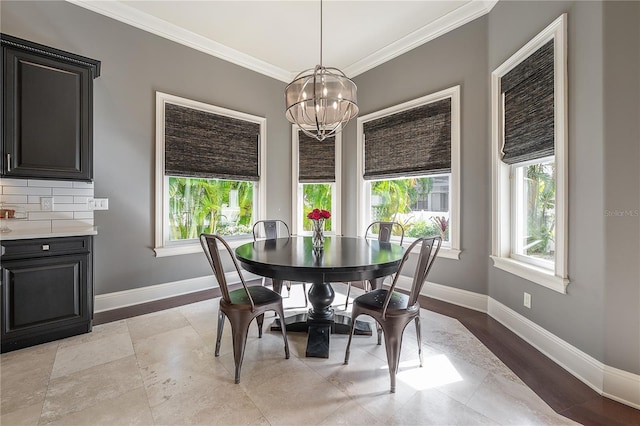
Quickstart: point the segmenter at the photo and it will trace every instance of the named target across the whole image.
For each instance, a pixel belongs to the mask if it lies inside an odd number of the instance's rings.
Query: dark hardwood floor
[[[615,426],[620,425],[640,425],[640,411],[602,396],[583,383],[501,324],[486,314],[421,295],[420,302],[422,308],[457,319],[550,406],[558,413],[586,426],[595,425]],[[218,288],[95,314],[94,325],[106,323],[213,298],[221,296]],[[253,281],[251,285],[260,285],[260,281]]]

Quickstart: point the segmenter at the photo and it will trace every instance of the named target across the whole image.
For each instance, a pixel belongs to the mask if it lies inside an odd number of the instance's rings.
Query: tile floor
[[[577,424],[557,414],[455,319],[425,310],[421,312],[425,366],[419,369],[415,328],[411,323],[405,332],[396,394],[389,394],[389,379],[384,346],[377,346],[375,336],[354,336],[349,365],[342,365],[348,336],[332,335],[330,359],[304,358],[306,334],[289,332],[291,359],[285,360],[281,334],[267,329],[273,317],[266,315],[264,338],[258,339],[255,324],[250,330],[240,384],[233,383],[234,367],[229,323],[225,327],[220,358],[213,357],[218,298],[97,326],[91,333],[4,354],[0,357],[1,425],[180,425],[241,424],[286,425],[392,424],[441,425],[498,424],[502,425]],[[300,306],[302,289],[295,285],[289,298],[284,290],[285,306]],[[334,305],[344,306],[344,295],[337,294]],[[344,286],[336,285],[337,292]]]

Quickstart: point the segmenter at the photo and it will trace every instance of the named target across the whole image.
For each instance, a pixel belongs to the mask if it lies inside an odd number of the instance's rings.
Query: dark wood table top
[[[314,254],[311,237],[293,237],[270,240],[260,240],[239,246],[235,251],[236,257],[245,269],[255,274],[281,280],[293,280],[320,283],[367,280],[392,274],[397,271],[405,250],[397,244],[362,238],[326,236],[324,248],[320,254]]]

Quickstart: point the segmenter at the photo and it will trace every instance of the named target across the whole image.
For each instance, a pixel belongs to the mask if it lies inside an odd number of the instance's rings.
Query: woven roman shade
[[[260,124],[173,104],[165,103],[165,175],[203,178],[254,181],[259,181],[259,172],[258,143],[260,131]]]
[[[503,154],[502,161],[508,164],[513,164],[549,156],[554,154],[554,47],[552,39],[501,78],[501,86],[504,98],[504,140],[502,150]]]
[[[335,182],[335,138],[328,138],[320,142],[315,138],[310,137],[300,131],[298,131],[299,141],[298,145],[299,155],[298,159],[299,165],[298,181],[301,183],[318,183]]]
[[[364,179],[368,180],[432,174],[447,173],[451,171],[451,99],[447,98],[364,123],[363,127],[364,135]]]

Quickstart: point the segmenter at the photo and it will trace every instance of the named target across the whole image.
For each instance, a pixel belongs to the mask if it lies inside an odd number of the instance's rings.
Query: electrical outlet
[[[40,197],[40,203],[41,211],[53,211],[54,205],[54,198],[52,197]]]
[[[524,293],[524,306],[530,309],[531,307],[531,296],[529,293],[525,292]]]
[[[88,199],[87,204],[88,209],[91,210],[108,210],[109,206],[108,198],[97,198],[93,199]]]

